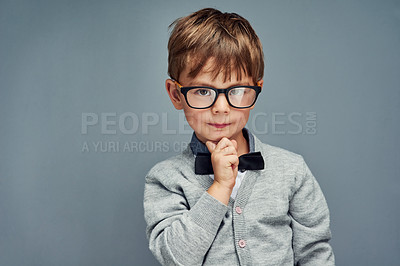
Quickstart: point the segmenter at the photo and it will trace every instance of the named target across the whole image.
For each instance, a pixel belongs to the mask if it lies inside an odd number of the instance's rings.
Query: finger
[[[218,143],[216,146],[215,151],[220,151],[229,146],[233,146],[232,142],[227,138],[225,137],[223,137]]]
[[[237,153],[237,151],[233,145],[229,146],[227,146],[223,149],[221,151],[222,154],[227,155],[236,155]]]
[[[207,147],[211,154],[212,153],[213,153],[216,147],[216,144],[210,141],[207,141],[206,144]]]
[[[238,166],[232,165],[233,176],[236,177],[238,173]]]
[[[232,167],[237,167],[239,164],[239,160],[238,156],[234,155],[229,155],[227,156],[226,156],[229,163]]]

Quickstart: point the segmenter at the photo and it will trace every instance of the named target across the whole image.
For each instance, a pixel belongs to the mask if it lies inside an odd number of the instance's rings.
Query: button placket
[[[252,245],[248,246],[247,239],[248,235],[247,234],[246,223],[244,215],[244,208],[246,208],[247,202],[250,196],[252,188],[254,187],[256,180],[258,174],[254,171],[249,171],[246,175],[245,179],[242,180],[244,181],[241,185],[231,210],[233,214],[233,225],[235,242],[235,246],[239,259],[241,265],[252,265],[252,261],[250,251]]]

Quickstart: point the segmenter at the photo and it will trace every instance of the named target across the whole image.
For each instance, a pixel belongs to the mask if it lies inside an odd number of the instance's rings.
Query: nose
[[[230,106],[227,100],[225,95],[221,93],[217,98],[216,102],[214,104],[211,108],[213,113],[229,113],[230,109]]]

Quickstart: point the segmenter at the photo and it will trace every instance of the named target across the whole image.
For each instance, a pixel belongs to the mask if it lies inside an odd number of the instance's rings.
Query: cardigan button
[[[247,245],[246,244],[245,240],[241,239],[243,240],[239,240],[238,245],[239,243],[239,247],[243,248]]]
[[[242,213],[242,209],[238,206],[236,206],[235,209],[236,213],[241,214]]]

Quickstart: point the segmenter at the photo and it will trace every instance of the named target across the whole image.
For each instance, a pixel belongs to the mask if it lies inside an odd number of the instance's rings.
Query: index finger
[[[218,143],[215,148],[214,151],[220,151],[227,147],[232,146],[237,150],[237,148],[236,148],[234,143],[232,141],[225,137],[223,137]]]

